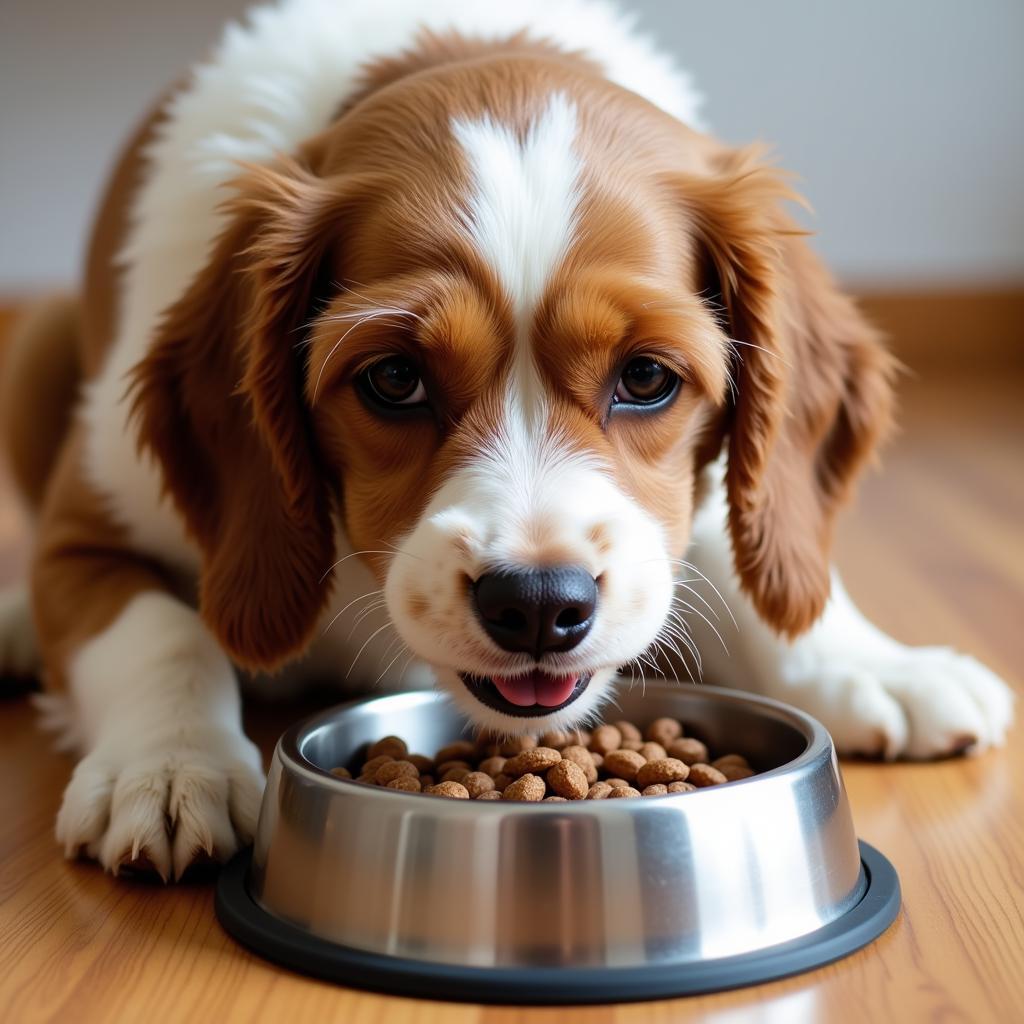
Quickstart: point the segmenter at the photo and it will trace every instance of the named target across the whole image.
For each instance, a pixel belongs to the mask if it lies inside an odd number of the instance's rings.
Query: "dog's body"
[[[110,868],[144,856],[165,876],[183,871],[201,850],[223,858],[252,833],[262,783],[259,756],[241,730],[236,670],[285,670],[296,678],[344,674],[354,687],[439,683],[479,726],[501,731],[568,725],[598,710],[616,673],[660,642],[715,682],[745,686],[802,706],[827,724],[841,750],[923,758],[1000,742],[1012,714],[1008,689],[973,660],[942,649],[908,650],[861,618],[827,568],[831,518],[887,424],[891,361],[776,208],[786,190],[774,173],[696,132],[696,102],[687,80],[604,5],[587,0],[491,4],[286,0],[229,34],[210,62],[161,106],[133,140],[110,186],[95,231],[80,316],[48,320],[16,347],[7,399],[11,460],[38,522],[32,588],[39,651],[27,643],[27,591],[9,592],[0,604],[0,670],[45,668],[49,720],[82,755],[62,805],[57,834],[70,854],[84,849]],[[82,377],[81,400],[72,419],[69,389],[56,364]],[[53,403],[55,428],[29,432],[40,405]]]

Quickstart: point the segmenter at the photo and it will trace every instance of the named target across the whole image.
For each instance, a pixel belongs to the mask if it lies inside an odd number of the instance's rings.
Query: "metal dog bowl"
[[[462,733],[464,722],[438,692],[414,692],[349,703],[288,730],[276,748],[254,847],[227,865],[218,882],[217,913],[227,930],[253,950],[293,968],[353,985],[427,997],[513,1003],[589,1002],[652,998],[733,987],[791,974],[835,960],[871,941],[891,923],[899,909],[899,884],[889,861],[857,839],[831,738],[816,720],[781,703],[711,687],[652,683],[619,699],[622,716],[644,723],[663,715],[676,717],[713,749],[742,752],[762,774],[724,786],[654,798],[539,804],[445,800],[337,780],[326,769],[353,761],[362,747],[386,734],[401,735],[413,750],[430,753]]]

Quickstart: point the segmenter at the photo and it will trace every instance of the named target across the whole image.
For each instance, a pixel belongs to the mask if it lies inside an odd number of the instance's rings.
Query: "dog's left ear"
[[[294,161],[284,160],[277,167],[253,167],[234,183],[234,196],[224,205],[225,225],[204,266],[178,300],[165,313],[147,355],[133,371],[133,405],[141,447],[156,458],[166,487],[201,553],[199,608],[205,622],[237,663],[249,669],[272,670],[305,649],[330,593],[324,579],[335,557],[333,510],[338,497],[320,462],[304,398],[305,372],[301,332],[324,285],[328,251],[361,192],[359,181],[325,181]]]
[[[895,361],[882,346],[879,335],[837,287],[780,204],[795,197],[778,171],[762,163],[757,149],[721,152],[712,174],[689,174],[673,180],[697,239],[705,295],[718,303],[732,343],[734,399],[728,426],[727,484],[730,532],[737,576],[762,618],[780,632],[792,637],[807,629],[823,611],[830,589],[829,557],[834,518],[858,474],[890,426]]]

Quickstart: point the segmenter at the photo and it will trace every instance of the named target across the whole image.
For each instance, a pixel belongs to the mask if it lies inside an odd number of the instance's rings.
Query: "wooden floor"
[[[975,759],[923,765],[846,764],[844,770],[859,834],[891,857],[901,875],[905,909],[891,930],[871,948],[814,973],[732,993],[674,1001],[595,1008],[523,1009],[420,1002],[347,990],[288,974],[244,952],[222,933],[214,917],[208,883],[169,888],[114,880],[90,864],[64,862],[52,838],[52,823],[71,763],[45,749],[24,699],[0,704],[0,1021],[244,1021],[437,1022],[507,1024],[514,1022],[664,1022],[697,1019],[717,1022],[1024,1021],[1024,731],[1018,724],[1006,749]],[[889,451],[884,475],[871,478],[842,530],[839,559],[852,592],[872,615],[904,641],[954,644],[980,656],[1019,688],[1024,657],[1024,472],[1023,381],[1007,374],[980,380],[957,374],[942,381],[907,382],[903,433]],[[10,501],[0,496],[0,569],[10,575],[25,545]],[[253,713],[250,727],[269,749],[288,712]]]

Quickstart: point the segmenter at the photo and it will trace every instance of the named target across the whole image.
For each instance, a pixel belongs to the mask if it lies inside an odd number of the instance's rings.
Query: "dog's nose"
[[[597,602],[597,582],[586,569],[576,566],[560,566],[543,569],[497,571],[481,576],[474,585],[473,591],[479,618],[488,635],[503,649],[512,652],[526,652],[539,659],[543,653],[567,651],[579,644],[591,629]]]

